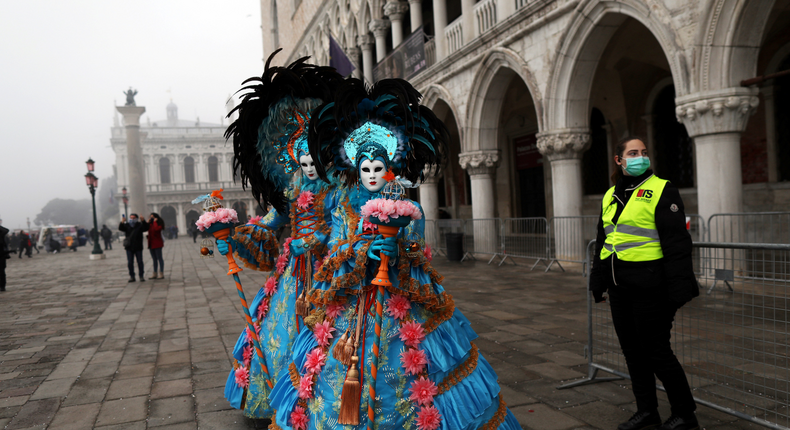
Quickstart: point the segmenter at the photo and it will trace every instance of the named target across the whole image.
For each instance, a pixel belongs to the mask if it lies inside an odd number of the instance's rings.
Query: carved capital
[[[539,151],[551,161],[569,159],[579,159],[591,143],[590,133],[586,131],[574,130],[565,130],[561,131],[539,133],[537,136],[537,146]]]
[[[361,50],[359,47],[353,46],[355,47],[350,47],[345,49],[346,55],[350,58],[352,62],[357,63],[358,59],[361,54]]]
[[[399,21],[403,19],[408,11],[409,7],[408,2],[394,0],[390,0],[385,4],[384,9],[384,15],[389,17],[391,21]]]
[[[481,151],[473,151],[459,154],[459,163],[462,168],[468,171],[470,176],[483,175],[493,175],[500,162],[499,150],[483,150]]]
[[[749,118],[755,111],[759,103],[758,95],[759,90],[751,88],[743,88],[739,87],[720,90],[702,92],[676,98],[676,116],[678,121],[684,124],[690,137],[711,134],[737,132],[742,132],[745,128]]]
[[[375,19],[370,21],[368,26],[369,30],[373,33],[376,38],[381,38],[386,37],[390,27],[391,23],[389,20]]]
[[[375,39],[371,36],[368,34],[363,35],[357,36],[357,44],[364,50],[372,50],[375,43]]]

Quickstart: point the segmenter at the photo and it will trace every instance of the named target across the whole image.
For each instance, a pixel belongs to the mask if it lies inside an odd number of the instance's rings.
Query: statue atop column
[[[128,91],[126,91],[122,92],[126,95],[126,106],[136,106],[135,102],[134,97],[137,93],[137,91],[132,89],[131,85]]]

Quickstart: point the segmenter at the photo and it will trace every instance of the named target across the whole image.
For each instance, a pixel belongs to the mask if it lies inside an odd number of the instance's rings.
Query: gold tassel
[[[348,356],[345,352],[345,347],[349,340],[348,337],[348,331],[347,329],[339,339],[333,349],[332,356],[337,360],[345,366],[350,366],[350,353]]]
[[[359,405],[360,393],[359,372],[357,369],[358,357],[355,355],[351,357],[351,367],[347,374],[342,390],[340,410],[338,416],[338,424],[345,425],[359,425],[359,415],[360,409]]]
[[[354,354],[355,348],[354,344],[356,340],[355,338],[349,338],[346,342],[344,348],[343,353],[341,354],[344,359],[342,362],[347,366],[351,364],[351,359]]]
[[[296,301],[296,312],[298,316],[307,317],[310,313],[310,304],[307,298],[307,292],[312,286],[312,270],[311,263],[312,259],[308,254],[306,263],[305,261],[304,279],[302,292]]]

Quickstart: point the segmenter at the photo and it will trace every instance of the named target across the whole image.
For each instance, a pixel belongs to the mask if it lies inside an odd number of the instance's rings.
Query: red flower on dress
[[[423,328],[421,324],[417,322],[409,322],[402,325],[399,330],[400,334],[400,338],[407,346],[416,347],[425,339],[425,334]]]
[[[302,191],[297,198],[297,206],[304,210],[308,210],[314,199],[314,194],[309,191]]]
[[[407,373],[414,375],[421,373],[424,369],[428,362],[426,353],[424,351],[417,349],[408,349],[401,353],[401,360]]]
[[[235,380],[236,384],[243,388],[247,388],[249,384],[249,372],[247,368],[242,366],[235,370]]]
[[[257,225],[257,224],[263,217],[259,215],[256,216],[249,219],[251,220],[248,220],[247,225]]]
[[[304,399],[308,399],[313,397],[313,389],[312,391],[313,381],[312,374],[307,374],[301,378],[299,383],[298,394],[299,398]]]
[[[277,281],[275,276],[269,276],[265,284],[264,285],[264,291],[267,296],[271,296],[276,292],[277,286]]]
[[[414,380],[410,387],[410,400],[424,406],[431,404],[433,401],[434,396],[438,395],[438,388],[434,382],[421,376],[419,380]]]
[[[249,343],[244,347],[243,352],[243,359],[244,363],[248,366],[252,358],[253,354],[253,349],[252,347]]]
[[[335,304],[337,305],[331,305],[327,306],[326,312],[326,316],[330,318],[335,319],[342,314],[345,310],[345,306],[343,305],[339,305]]]
[[[277,262],[276,263],[276,270],[279,275],[282,275],[287,265],[287,258],[288,258],[286,254],[281,254],[278,258]]]
[[[431,406],[427,406],[422,408],[417,415],[417,425],[420,430],[434,430],[438,428],[441,422],[441,415],[435,407]]]
[[[425,247],[424,251],[424,255],[429,263],[432,262],[432,250],[430,246],[431,245],[429,245]]]
[[[321,370],[325,363],[327,357],[321,348],[316,348],[309,352],[306,356],[304,367],[307,369],[308,375],[313,374],[318,374]]]
[[[299,406],[295,406],[293,411],[290,415],[290,423],[293,428],[297,430],[305,430],[307,427],[309,421],[305,409]]]
[[[411,309],[411,304],[409,300],[405,297],[400,295],[392,295],[387,301],[387,310],[390,316],[397,319],[401,319],[405,317],[408,313],[409,309]]]
[[[266,315],[269,309],[269,302],[266,300],[262,300],[258,308],[257,315],[257,319],[260,323]]]
[[[323,323],[317,324],[314,327],[313,332],[315,339],[320,346],[324,347],[330,344],[329,339],[333,338],[331,332],[335,331],[335,328],[330,326],[330,321],[326,320]]]
[[[253,338],[251,335],[251,332],[248,325],[248,327],[245,329],[246,339],[249,342],[251,342]],[[261,327],[262,326],[253,324],[255,326],[256,334],[258,334],[259,336],[261,329]]]

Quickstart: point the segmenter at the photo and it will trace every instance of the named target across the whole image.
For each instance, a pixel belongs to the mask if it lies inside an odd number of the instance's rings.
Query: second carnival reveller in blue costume
[[[320,179],[306,144],[311,111],[329,98],[342,79],[333,69],[311,65],[303,58],[286,67],[271,67],[270,63],[276,52],[268,60],[262,77],[249,79],[240,103],[235,109],[240,117],[227,129],[226,136],[233,139],[235,156],[234,167],[238,172],[244,187],[250,187],[256,200],[265,208],[269,203],[273,207],[263,219],[255,219],[243,227],[237,227],[232,238],[232,247],[247,268],[272,272],[250,304],[250,312],[259,335],[265,363],[254,352],[248,329],[241,334],[233,351],[234,363],[226,384],[225,396],[234,408],[243,409],[245,415],[252,418],[270,418],[273,414],[268,402],[267,370],[272,383],[291,360],[291,348],[309,310],[306,294],[312,283],[313,266],[320,266],[331,231],[331,214],[337,203],[335,185]],[[292,235],[284,243],[281,255],[274,232],[289,223]],[[224,255],[228,252],[227,243],[218,240],[218,251]]]
[[[330,428],[363,429],[517,429],[521,428],[501,397],[496,374],[472,341],[478,337],[441,284],[443,279],[432,267],[424,252],[424,220],[416,219],[392,238],[383,237],[382,228],[365,220],[362,207],[394,196],[399,204],[420,206],[391,192],[401,184],[408,186],[423,180],[423,168],[438,168],[445,152],[446,128],[428,108],[419,105],[419,93],[404,80],[382,80],[368,90],[360,80],[350,79],[336,92],[334,100],[313,111],[309,142],[312,154],[320,154],[318,170],[322,177],[332,176],[322,168],[332,162],[337,175],[346,185],[334,215],[330,252],[316,277],[310,300],[317,308],[309,317],[308,329],[299,333],[293,349],[294,360],[285,374],[281,375],[269,398],[276,415],[273,428],[300,430]],[[378,269],[383,257],[389,257],[389,286],[384,286]]]

